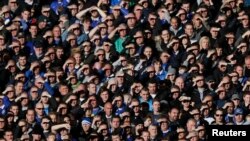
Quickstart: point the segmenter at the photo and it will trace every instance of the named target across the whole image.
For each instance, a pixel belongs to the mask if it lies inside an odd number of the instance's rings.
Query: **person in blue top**
[[[85,9],[77,13],[76,16],[80,21],[88,12],[91,13],[91,26],[94,27],[98,25],[102,20],[103,19],[107,17],[105,16],[107,16],[105,12],[96,6],[92,6],[92,7]]]

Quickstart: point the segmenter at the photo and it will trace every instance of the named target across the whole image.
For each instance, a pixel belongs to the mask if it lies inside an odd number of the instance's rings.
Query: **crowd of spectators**
[[[207,141],[206,129],[210,125],[250,125],[250,20],[250,0],[245,0],[0,0],[0,141],[121,141],[187,141]]]

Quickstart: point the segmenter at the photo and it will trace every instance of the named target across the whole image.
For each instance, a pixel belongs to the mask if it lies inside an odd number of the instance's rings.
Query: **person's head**
[[[131,28],[135,26],[136,24],[136,18],[134,13],[130,13],[124,17],[127,19],[127,24],[129,28]]]
[[[195,129],[197,125],[197,123],[195,119],[194,118],[190,118],[190,120],[189,118],[186,124],[187,130],[189,132],[195,130]]]
[[[231,101],[229,101],[225,103],[223,107],[223,109],[225,109],[227,114],[233,114],[234,110],[234,103]]]
[[[4,135],[3,136],[5,140],[9,141],[13,141],[14,139],[13,131],[11,130],[6,130],[5,132],[4,130]]]
[[[224,121],[224,113],[223,109],[216,109],[214,114],[215,122],[218,123],[223,123]]]
[[[111,116],[112,114],[112,104],[110,102],[106,102],[108,103],[105,103],[104,107],[104,111],[107,116]]]
[[[117,133],[113,133],[111,136],[112,141],[121,141],[120,135]]]
[[[175,81],[175,85],[179,87],[181,91],[182,90],[183,90],[185,85],[184,80],[182,77],[177,77]]]
[[[78,12],[78,7],[76,3],[72,3],[72,4],[68,6],[68,8],[71,14],[71,16],[76,16],[76,15]]]
[[[220,62],[219,60],[218,68],[221,72],[225,72],[227,69],[227,62],[226,64],[225,60],[221,60]]]
[[[112,14],[113,12],[114,17],[116,17],[116,18],[121,15],[121,7],[119,5],[115,5],[111,8],[112,10]]]
[[[53,35],[55,38],[59,38],[61,35],[61,28],[57,25],[55,25],[52,30]]]
[[[154,125],[151,124],[148,128],[149,134],[150,132],[150,137],[153,138],[155,138],[157,135],[158,134],[157,127],[158,126]]]
[[[150,135],[149,131],[144,130],[141,132],[141,136],[144,140],[145,141],[149,141],[150,139]]]
[[[143,44],[144,43],[144,39],[143,32],[139,30],[140,31],[137,31],[133,37],[134,37],[135,41],[136,44],[139,45]]]
[[[50,17],[50,6],[48,5],[44,5],[43,7],[42,5],[41,14],[46,17]]]
[[[30,19],[31,13],[29,9],[25,8],[22,10],[21,16],[23,20],[24,19],[26,21],[28,21]]]
[[[244,26],[242,27],[246,27],[245,28],[249,26],[249,16],[246,14],[243,15],[239,17],[240,19],[240,23]]]
[[[82,127],[84,132],[88,132],[90,130],[91,126],[91,122],[90,118],[83,118],[82,122],[81,123]]]
[[[46,141],[56,141],[56,135],[53,133],[49,133],[49,134],[46,139],[48,140]]]
[[[155,112],[159,112],[161,107],[160,105],[160,101],[156,99],[154,99],[153,104],[153,111]]]
[[[66,83],[62,83],[60,84],[59,85],[59,91],[61,95],[67,95],[69,92],[69,88],[67,84]]]
[[[68,111],[68,107],[67,104],[62,102],[63,103],[60,103],[58,104],[58,108],[61,108],[57,110],[59,110],[59,113],[62,115],[67,115]]]
[[[234,117],[236,124],[238,124],[244,121],[244,113],[242,108],[236,108],[234,111]]]
[[[6,124],[6,121],[4,117],[2,116],[0,116],[0,128],[1,130],[5,128]]]
[[[201,50],[206,50],[210,49],[210,42],[209,38],[210,37],[205,36],[201,37],[199,41],[200,49]]]
[[[151,27],[154,27],[156,25],[157,21],[157,17],[156,13],[152,12],[150,13],[149,13],[148,17],[148,21]]]
[[[10,107],[10,111],[15,115],[13,116],[18,116],[19,112],[19,110],[20,110],[18,105],[16,104],[12,104]]]
[[[143,88],[140,93],[140,97],[141,97],[143,101],[147,101],[150,97],[149,90],[147,88]]]
[[[121,124],[121,120],[119,116],[115,116],[113,117],[112,117],[111,122],[111,126],[114,130],[115,129],[119,128]]]
[[[50,118],[52,123],[55,124],[57,123],[57,117],[58,119],[57,113],[53,112],[50,112],[49,115]]]
[[[197,75],[195,78],[195,82],[197,87],[199,88],[204,87],[205,84],[203,75]]]
[[[169,119],[170,122],[177,121],[179,118],[180,111],[177,107],[173,107],[173,109],[172,107],[168,113]]]
[[[166,117],[160,117],[159,120],[160,120],[159,125],[160,125],[160,129],[161,131],[165,131],[169,129],[169,125]]]
[[[26,115],[26,121],[31,124],[32,123],[35,121],[35,110],[33,109],[28,109]]]
[[[147,87],[149,91],[150,94],[155,94],[157,91],[157,82],[153,80],[150,80],[147,85]]]
[[[22,92],[20,98],[21,96],[20,101],[21,106],[28,106],[29,102],[29,98],[27,92]]]
[[[180,19],[177,17],[172,17],[170,21],[170,24],[173,29],[177,30],[179,28],[180,24]]]
[[[41,127],[44,129],[42,130],[48,131],[46,130],[50,130],[51,122],[51,121],[50,117],[46,116],[44,117],[42,117],[41,122]]]

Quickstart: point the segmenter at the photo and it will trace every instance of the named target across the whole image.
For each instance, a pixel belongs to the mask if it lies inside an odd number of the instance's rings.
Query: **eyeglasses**
[[[98,54],[98,56],[104,56],[104,54]]]
[[[184,100],[181,102],[186,103],[191,102],[188,100]]]
[[[151,18],[148,20],[152,21],[157,19],[156,18]]]
[[[38,110],[44,110],[44,108],[35,108]]]

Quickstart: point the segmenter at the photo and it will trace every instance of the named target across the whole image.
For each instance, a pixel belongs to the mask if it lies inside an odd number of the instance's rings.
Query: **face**
[[[59,93],[60,91],[61,95],[65,95],[68,94],[69,90],[70,89],[66,86],[62,86],[59,88]]]
[[[149,15],[148,20],[150,25],[153,26],[156,24],[157,17],[154,15]]]
[[[150,126],[148,130],[149,130],[150,136],[154,137],[155,136],[157,135],[157,127],[155,126]]]
[[[179,110],[177,109],[173,109],[169,112],[168,116],[169,114],[169,119],[172,121],[176,121],[178,119],[179,115]]]
[[[61,35],[61,31],[59,27],[54,27],[52,31],[55,38],[56,37],[60,37]]]
[[[172,28],[177,29],[178,29],[179,25],[177,19],[173,19],[175,18],[171,19],[171,23],[170,23],[172,27]]]
[[[201,48],[206,50],[209,49],[209,40],[207,39],[205,39],[201,41]]]
[[[149,95],[150,96],[148,91],[142,90],[140,94],[141,98],[145,101],[147,101],[149,99]]]
[[[175,84],[176,85],[181,89],[185,88],[184,87],[184,80],[181,78],[177,78]]]
[[[29,31],[31,31],[29,32],[33,35],[37,35],[37,33],[38,31],[36,26],[31,26]]]
[[[106,115],[110,116],[112,113],[112,106],[109,102],[108,104],[105,104],[104,109],[104,110],[106,114]]]
[[[31,15],[32,14],[28,11],[23,11],[21,15],[24,20],[29,20]]]
[[[148,132],[143,132],[141,136],[144,140],[145,141],[149,141],[150,137],[150,133]]]
[[[12,132],[10,131],[9,131],[4,134],[4,138],[9,141],[13,141],[14,137]]]
[[[37,104],[36,107],[35,112],[36,110],[36,114],[40,116],[44,115],[44,108],[43,104]]]
[[[49,130],[50,126],[50,120],[48,119],[43,119],[41,123],[42,128],[45,130]]]
[[[215,121],[220,122],[224,121],[223,120],[223,112],[219,110],[218,109],[215,113],[214,118],[215,116]]]
[[[113,129],[114,127],[115,129],[119,127],[120,125],[120,119],[118,118],[113,118],[111,125]]]
[[[2,118],[0,118],[0,129],[3,129],[5,126],[5,120]]]
[[[19,60],[18,61],[21,66],[25,66],[27,62],[27,60],[25,56],[23,57],[19,57]]]
[[[160,111],[160,102],[157,101],[153,103],[153,111],[157,112]]]
[[[33,110],[29,110],[28,112],[27,110],[26,118],[29,123],[33,123],[35,119],[35,112]]]
[[[12,106],[10,109],[10,111],[14,113],[14,114],[16,117],[19,113],[19,107],[17,106]]]
[[[150,48],[145,48],[144,53],[144,55],[148,58],[150,58],[152,55],[152,49]]]
[[[187,25],[185,28],[185,32],[188,36],[192,36],[194,31],[193,28],[193,26],[191,25]]]

